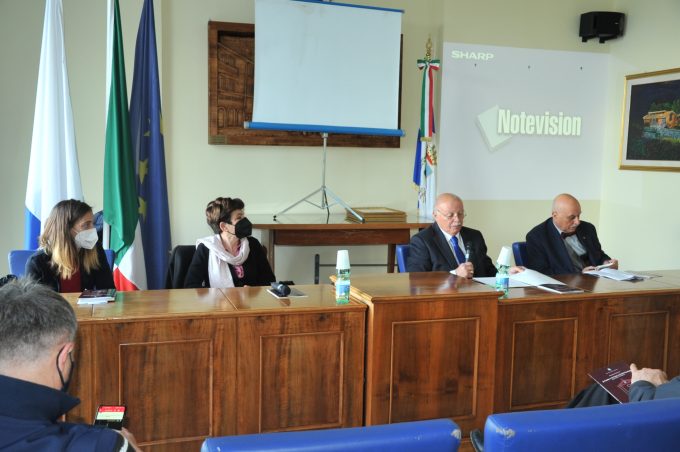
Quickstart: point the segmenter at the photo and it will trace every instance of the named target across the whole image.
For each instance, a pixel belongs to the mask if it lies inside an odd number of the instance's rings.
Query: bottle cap
[[[350,262],[349,257],[348,250],[338,250],[337,254],[336,269],[341,270],[351,269],[350,268]]]
[[[512,265],[512,261],[511,257],[512,253],[511,248],[508,246],[503,246],[501,249],[497,262],[499,265],[506,266],[510,267]]]

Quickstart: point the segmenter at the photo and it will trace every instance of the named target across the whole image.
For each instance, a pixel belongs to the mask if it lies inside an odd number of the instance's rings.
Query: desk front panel
[[[368,304],[367,347],[366,424],[375,424],[441,417],[452,417],[467,434],[471,428],[482,428],[488,413],[561,407],[590,382],[588,372],[618,360],[635,362],[640,365],[667,369],[670,376],[680,374],[680,283],[675,273],[639,283],[619,282],[578,275],[558,277],[569,284],[584,288],[588,292],[572,295],[553,294],[534,288],[511,289],[508,297],[498,300],[496,294],[487,287],[446,274],[433,272],[390,275],[362,275],[352,279],[352,295]]]
[[[69,413],[67,420],[90,423],[98,404],[123,404],[128,406],[129,428],[145,451],[173,451],[198,450],[205,437],[278,430],[362,425],[363,401],[365,306],[356,302],[343,306],[335,305],[331,286],[302,286],[308,296],[303,301],[277,300],[261,288],[234,289],[236,294],[215,289],[120,292],[115,303],[91,307],[89,313],[80,308],[77,354],[73,391],[83,403]]]
[[[590,371],[618,361],[634,362],[641,366],[666,369],[670,376],[680,373],[680,287],[674,287],[672,280],[662,278],[635,283],[614,281],[579,275],[558,277],[571,285],[583,288],[589,292],[575,295],[550,295],[535,289],[512,289],[509,298],[500,302],[498,318],[495,411],[500,412],[563,407],[577,392],[593,382],[587,375]]]
[[[493,401],[494,348],[493,340],[497,318],[497,293],[469,281],[446,274],[411,273],[407,274],[372,276],[360,276],[353,279],[354,294],[369,305],[365,418],[367,425],[371,425],[447,417],[452,418],[465,430],[482,423],[492,411]]]
[[[275,298],[262,287],[253,287],[224,290],[225,295],[237,309],[238,323],[238,372],[239,387],[236,401],[239,407],[237,433],[250,433],[358,426],[362,425],[363,414],[364,347],[366,306],[353,300],[349,305],[337,305],[333,288],[328,285],[302,285],[295,287],[307,296],[279,299]]]

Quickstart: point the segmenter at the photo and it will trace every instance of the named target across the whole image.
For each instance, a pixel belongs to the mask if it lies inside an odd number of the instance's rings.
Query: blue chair
[[[526,266],[527,261],[527,257],[526,242],[513,242],[512,246],[515,264],[519,266]]]
[[[110,269],[113,270],[113,265],[115,257],[115,252],[111,249],[104,249],[104,251]]]
[[[35,250],[13,250],[8,253],[9,272],[19,277],[24,276],[26,264],[31,255],[37,251]],[[104,252],[106,256],[110,269],[113,269],[113,264],[115,256],[115,252],[110,249],[105,249]]]
[[[27,262],[31,255],[35,253],[35,250],[13,250],[8,253],[8,257],[9,269],[10,273],[20,277],[24,276],[25,272],[25,267]]]
[[[585,408],[546,410],[495,414],[488,417],[485,425],[484,436],[484,452],[493,452],[497,451],[512,452],[541,450],[554,452],[569,451],[674,451],[679,449],[680,441],[680,398],[676,398]]]
[[[409,256],[410,250],[410,244],[402,244],[400,245],[396,245],[396,253],[398,269],[400,273],[407,272],[407,264]]]
[[[388,450],[397,451],[417,451],[440,452],[457,451],[460,444],[461,430],[451,419],[436,419],[431,420],[362,427],[255,434],[209,438],[204,441],[200,452],[237,451],[284,451],[303,450],[307,452],[348,452]]]

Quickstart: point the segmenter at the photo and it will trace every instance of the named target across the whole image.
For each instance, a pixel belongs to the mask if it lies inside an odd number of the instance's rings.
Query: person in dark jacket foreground
[[[58,419],[81,402],[66,393],[74,367],[73,354],[77,323],[73,308],[63,297],[46,286],[26,278],[13,281],[0,288],[0,451],[90,451],[97,452],[140,451],[132,434],[125,429],[118,431],[96,426],[63,422]]]

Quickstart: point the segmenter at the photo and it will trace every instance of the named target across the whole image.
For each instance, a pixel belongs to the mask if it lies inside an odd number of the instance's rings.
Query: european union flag
[[[136,44],[132,92],[130,104],[130,125],[134,152],[137,158],[137,181],[140,221],[146,266],[148,289],[163,289],[171,245],[162,118],[155,29],[153,0],[145,0],[140,22]]]

